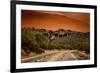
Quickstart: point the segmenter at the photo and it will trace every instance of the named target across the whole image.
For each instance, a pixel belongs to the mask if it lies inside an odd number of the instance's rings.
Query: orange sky
[[[33,28],[31,27],[42,29],[55,30],[53,31],[60,29],[68,29],[76,31],[87,32],[89,32],[90,28],[90,14],[88,13],[82,13],[68,12],[57,12],[43,11],[34,11],[26,10],[22,10],[21,20],[22,28],[24,27],[29,28]]]

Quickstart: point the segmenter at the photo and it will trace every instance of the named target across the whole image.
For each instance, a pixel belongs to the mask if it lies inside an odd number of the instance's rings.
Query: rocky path
[[[62,61],[75,60],[83,60],[81,59],[85,60],[83,59],[89,59],[89,57],[86,53],[82,52],[79,52],[75,50],[69,50],[67,51],[53,51],[47,52],[43,54],[32,57],[26,58],[21,60],[22,63],[29,62],[42,62],[55,61]]]

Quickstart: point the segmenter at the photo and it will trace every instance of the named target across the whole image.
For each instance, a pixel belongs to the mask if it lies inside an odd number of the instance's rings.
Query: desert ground
[[[78,60],[85,60],[89,59],[89,55],[82,51],[72,50],[60,50],[62,51],[58,50],[53,50],[51,51],[47,50],[49,51],[44,51],[46,52],[41,54],[28,57],[23,57],[21,60],[22,63],[31,62],[45,62],[58,61],[65,61]]]

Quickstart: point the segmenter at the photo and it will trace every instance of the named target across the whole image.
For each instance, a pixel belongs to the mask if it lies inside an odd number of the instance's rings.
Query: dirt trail
[[[80,56],[80,54],[79,53],[74,53],[77,52],[76,50],[73,51],[73,50],[67,50],[67,51],[50,51],[40,55],[38,55],[33,57],[29,57],[29,58],[21,59],[21,61],[22,63],[25,63],[25,62],[48,62],[48,61],[68,61],[68,60],[82,60],[82,59],[89,59],[88,55],[84,53],[85,55],[82,55]],[[83,56],[81,57],[81,56]],[[83,53],[83,52],[82,53]]]
[[[55,61],[59,59],[63,54],[63,52],[59,52],[57,53],[47,60],[50,61]]]
[[[51,57],[51,58],[48,59],[48,61],[55,61],[68,60],[78,60],[76,56],[74,56],[74,54],[68,51],[62,51],[60,52],[59,52]]]

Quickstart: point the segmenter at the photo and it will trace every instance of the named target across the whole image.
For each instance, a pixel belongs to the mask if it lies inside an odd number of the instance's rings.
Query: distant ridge
[[[85,36],[89,38],[90,36],[90,32],[83,32],[75,31],[68,29],[67,30],[63,29],[59,29],[55,31],[51,30],[44,29],[30,28],[23,28],[21,29],[25,29],[33,31],[37,31],[41,33],[43,35],[48,36],[52,36],[59,37],[72,35],[81,36]]]

